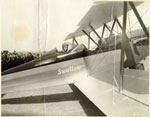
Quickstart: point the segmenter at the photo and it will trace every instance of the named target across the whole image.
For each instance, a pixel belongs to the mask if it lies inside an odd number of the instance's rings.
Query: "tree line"
[[[30,61],[36,58],[38,58],[39,54],[38,53],[24,52],[19,52],[13,51],[15,52],[10,52],[6,50],[2,51],[1,52],[1,58],[2,68],[1,66],[2,70],[3,71],[19,65]]]

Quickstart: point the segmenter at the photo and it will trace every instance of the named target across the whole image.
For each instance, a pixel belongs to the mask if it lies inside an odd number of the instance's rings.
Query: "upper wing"
[[[117,2],[95,2],[93,5],[82,19],[79,23],[78,26],[80,27],[74,32],[69,34],[65,39],[66,40],[67,40],[73,37],[79,37],[85,34],[82,31],[82,29],[84,29],[88,32],[91,32],[91,28],[90,30],[89,25],[90,24],[96,29],[100,27],[105,23],[107,23],[113,20],[114,20],[115,17],[119,17],[119,16],[123,15],[123,3],[125,2],[119,2],[115,1]],[[134,2],[134,5],[137,6],[141,4],[142,3],[144,2]],[[129,8],[128,6],[128,11],[131,10],[130,6]]]

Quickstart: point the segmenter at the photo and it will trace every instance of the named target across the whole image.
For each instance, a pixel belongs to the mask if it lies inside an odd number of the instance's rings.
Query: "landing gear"
[[[139,63],[134,66],[128,67],[131,69],[144,70],[145,70],[144,65],[141,63]]]

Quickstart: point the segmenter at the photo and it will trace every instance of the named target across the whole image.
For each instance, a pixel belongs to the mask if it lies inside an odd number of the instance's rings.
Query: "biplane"
[[[149,83],[148,76],[148,72],[143,70],[144,66],[139,62],[149,56],[149,28],[145,26],[143,21],[136,8],[136,7],[144,3],[142,2],[127,2],[94,2],[93,6],[89,10],[79,23],[77,28],[74,32],[69,34],[65,39],[66,42],[72,40],[72,44],[68,43],[64,44],[63,49],[64,51],[59,52],[57,49],[54,49],[39,58],[32,61],[7,70],[2,73],[2,94],[5,94],[13,92],[22,91],[47,87],[65,84],[74,83],[88,98],[108,116],[119,116],[124,114],[128,111],[133,113],[139,110],[138,114],[148,112],[148,97],[149,91],[148,87]],[[133,11],[141,27],[141,30],[135,30],[128,33],[127,30],[127,13],[132,10]],[[87,36],[88,45],[80,43],[78,37]],[[121,31],[116,33],[114,28],[117,24]],[[97,42],[91,35],[92,32],[98,39]],[[122,15],[122,25],[118,19],[118,18]],[[109,35],[106,38],[105,35],[106,30],[109,31]],[[101,35],[96,31],[101,27]],[[95,46],[94,50],[90,45],[92,42]],[[112,22],[111,27],[107,24]],[[71,49],[68,50],[68,48],[71,44]],[[139,71],[137,69],[143,69]],[[118,99],[115,102],[114,99]],[[113,109],[116,108],[116,111]],[[129,68],[131,69],[124,69]],[[136,86],[134,85],[139,84]]]

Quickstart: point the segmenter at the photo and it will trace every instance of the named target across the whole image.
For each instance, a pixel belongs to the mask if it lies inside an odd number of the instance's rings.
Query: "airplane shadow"
[[[71,84],[69,85],[73,92],[58,94],[46,95],[32,96],[16,98],[6,99],[2,99],[2,104],[27,104],[44,103],[58,102],[67,101],[74,101],[78,100],[82,108],[88,117],[89,116],[105,116],[105,114],[101,111],[86,97],[74,84]]]

